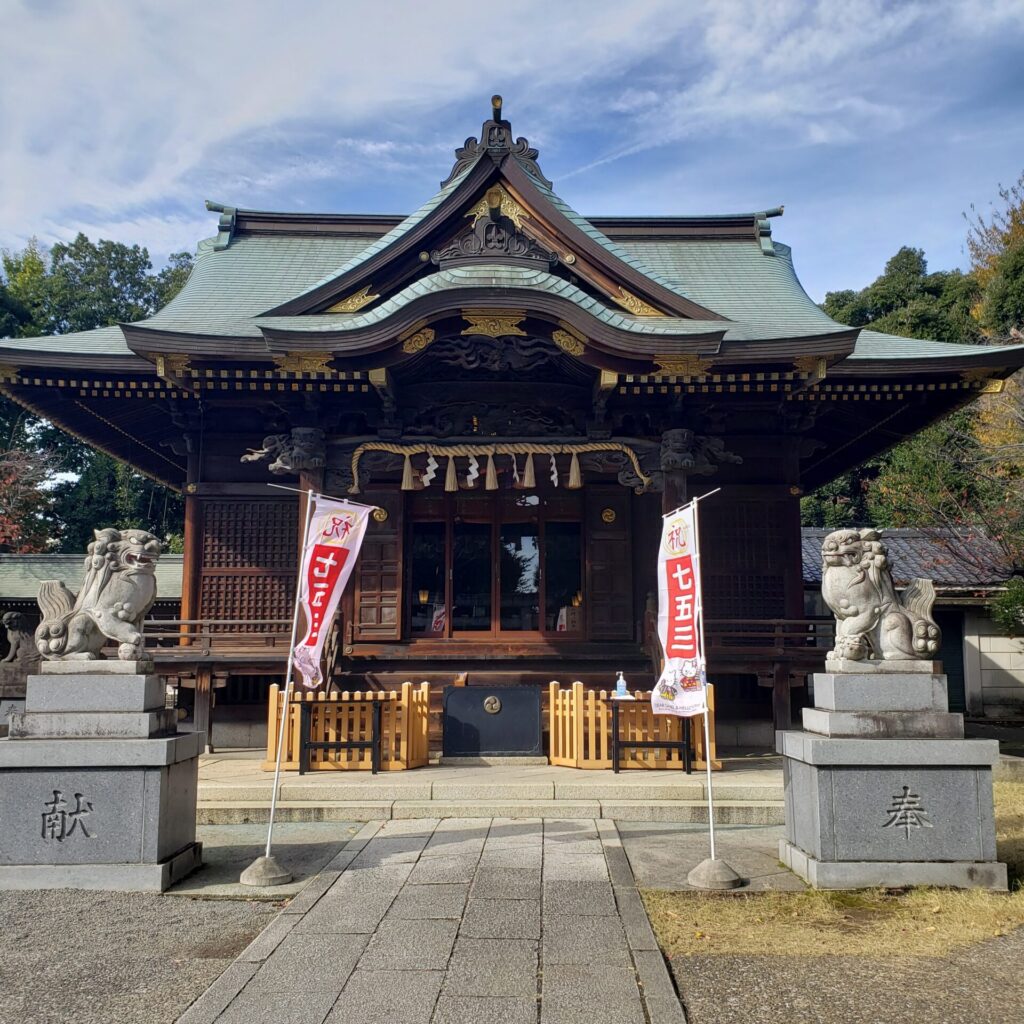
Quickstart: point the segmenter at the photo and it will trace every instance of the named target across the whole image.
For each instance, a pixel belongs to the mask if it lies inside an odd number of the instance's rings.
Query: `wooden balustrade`
[[[430,687],[426,682],[416,686],[406,681],[399,691],[342,691],[293,693],[289,704],[281,768],[297,771],[299,764],[300,730],[300,706],[306,702],[312,706],[310,739],[321,742],[370,738],[372,725],[372,706],[375,701],[381,708],[381,770],[402,770],[427,765],[429,756],[428,742]],[[309,770],[371,770],[371,754],[369,750],[310,750]],[[284,699],[283,688],[274,684],[269,687],[267,757],[262,767],[268,771],[274,770]]]
[[[579,680],[566,690],[554,680],[549,684],[548,705],[549,737],[549,758],[551,764],[588,769],[612,768],[611,749],[611,701],[614,696],[607,691],[588,690]],[[621,768],[683,769],[682,759],[678,751],[633,749],[628,747],[629,740],[648,741],[680,741],[683,734],[683,720],[675,715],[655,715],[651,710],[650,691],[634,691],[635,701],[623,701],[620,705]],[[691,719],[695,768],[706,769],[702,715]],[[710,752],[712,768],[719,769],[722,763],[716,760],[714,720],[714,686],[708,685]]]
[[[150,619],[145,622],[143,634],[146,647],[154,658],[160,661],[189,660],[220,655],[245,655],[287,658],[292,620],[268,620]]]

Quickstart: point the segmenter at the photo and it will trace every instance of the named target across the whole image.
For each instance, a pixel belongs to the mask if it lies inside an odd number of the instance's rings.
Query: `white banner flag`
[[[305,620],[305,634],[297,643],[293,653],[293,663],[301,675],[303,685],[311,690],[324,682],[320,664],[323,647],[338,604],[355,565],[373,507],[312,495],[314,505],[303,546],[300,590],[297,599]]]
[[[696,505],[692,502],[664,518],[658,561],[659,603],[658,630],[665,657],[664,669],[651,695],[652,712],[686,717],[704,713],[707,707],[705,658],[702,644],[700,564],[695,521]]]

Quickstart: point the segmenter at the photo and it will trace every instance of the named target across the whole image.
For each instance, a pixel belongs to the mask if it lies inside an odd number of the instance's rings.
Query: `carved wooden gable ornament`
[[[697,305],[660,279],[647,273],[562,204],[550,191],[551,184],[540,171],[537,151],[522,137],[514,139],[510,123],[501,117],[501,97],[494,96],[491,119],[484,122],[479,139],[471,138],[456,151],[455,163],[436,200],[392,232],[335,277],[265,313],[269,315],[336,314],[371,315],[376,308],[422,280],[427,286],[438,271],[475,264],[523,266],[559,277],[606,305],[639,318],[670,316],[727,322],[716,312]]]

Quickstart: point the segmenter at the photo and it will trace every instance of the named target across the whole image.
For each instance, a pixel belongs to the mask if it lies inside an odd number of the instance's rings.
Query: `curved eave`
[[[835,365],[829,372],[829,379],[863,379],[870,378],[945,375],[990,369],[992,378],[1004,379],[1024,367],[1024,346],[1005,347],[997,349],[969,345],[955,346],[964,349],[963,354],[955,353],[903,358],[849,358]]]
[[[153,373],[153,364],[134,352],[119,354],[109,353],[95,354],[87,352],[72,352],[56,349],[47,349],[37,346],[30,348],[12,348],[0,344],[0,362],[20,370],[30,368],[93,371],[108,373]],[[47,339],[41,338],[36,340],[43,341]]]
[[[267,348],[263,338],[250,335],[205,334],[191,331],[174,331],[137,324],[122,324],[128,346],[136,353],[170,353],[196,356],[203,355],[218,358],[266,360]]]
[[[51,422],[67,433],[91,447],[119,461],[127,463],[149,478],[180,493],[187,471],[184,464],[174,462],[119,429],[115,432],[108,429],[97,432],[89,431],[80,426],[73,411],[65,401],[48,401],[59,389],[4,384],[0,384],[0,392],[34,415]],[[75,401],[88,416],[88,404]]]

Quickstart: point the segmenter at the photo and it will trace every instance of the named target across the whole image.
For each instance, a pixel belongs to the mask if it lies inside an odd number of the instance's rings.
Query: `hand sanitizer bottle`
[[[620,669],[616,682],[616,698],[623,698],[628,696],[627,683],[621,670]]]

